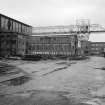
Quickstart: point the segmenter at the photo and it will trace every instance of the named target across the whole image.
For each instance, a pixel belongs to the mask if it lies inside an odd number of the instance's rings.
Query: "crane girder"
[[[90,33],[94,33],[105,32],[105,28],[102,26],[98,24],[90,24],[90,21],[87,19],[83,20],[85,19],[80,19],[82,20],[77,20],[76,23],[76,25],[72,25],[60,26],[54,26],[40,27],[34,27],[33,30],[33,34],[31,35],[78,35],[78,37],[80,40],[84,40],[84,39],[88,40],[89,38]]]

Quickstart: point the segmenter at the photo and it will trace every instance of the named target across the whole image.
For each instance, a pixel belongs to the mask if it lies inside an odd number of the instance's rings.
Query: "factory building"
[[[24,55],[26,52],[26,40],[28,36],[28,35],[32,34],[32,26],[26,24],[16,20],[4,15],[0,14],[0,56],[2,57],[17,56],[24,56]]]
[[[22,57],[30,56],[53,57],[69,57],[84,56],[89,54],[89,50],[90,50],[88,46],[90,46],[88,42],[88,41],[80,39],[83,37],[80,37],[79,39],[79,34],[82,35],[88,35],[89,31],[90,30],[86,27],[89,26],[86,24],[74,26],[54,26],[42,27],[35,27],[35,29],[33,32],[33,27],[29,25],[19,21],[11,18],[7,16],[0,14],[0,56],[3,57],[19,56]],[[71,30],[70,31],[70,27],[73,29]],[[85,38],[84,36],[83,38]],[[84,34],[81,34],[82,33]]]
[[[57,56],[62,57],[69,57],[67,56],[71,57],[69,56],[73,57],[77,55],[77,51],[78,43],[77,35],[53,35],[51,36],[31,36],[28,40],[27,50],[27,54],[30,55],[39,56],[39,55],[43,57],[59,57]]]
[[[105,51],[105,42],[90,42],[90,49],[91,55],[94,55],[103,56],[103,55]]]

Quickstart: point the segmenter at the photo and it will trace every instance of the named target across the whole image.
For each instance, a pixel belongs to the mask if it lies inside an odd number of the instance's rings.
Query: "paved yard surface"
[[[6,81],[0,84],[0,93],[1,91],[0,100],[1,104],[0,105],[8,105],[5,103],[9,103],[9,105],[80,105],[79,103],[90,101],[94,101],[99,104],[105,105],[104,101],[105,95],[105,58],[101,57],[91,57],[88,59],[75,61],[77,60],[68,61],[70,60],[56,60],[36,61],[21,61],[23,60],[14,61],[10,60],[6,61],[0,61],[6,63],[10,65],[16,66],[19,70],[23,70],[20,72],[24,74],[28,74],[31,79],[26,79],[26,80],[23,84],[19,84],[18,80],[10,81]],[[20,78],[21,81],[25,78]],[[13,84],[15,81],[15,85]]]

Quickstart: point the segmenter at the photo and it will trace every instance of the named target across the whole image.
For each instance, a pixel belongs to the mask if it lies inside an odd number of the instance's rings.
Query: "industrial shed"
[[[52,57],[57,56],[62,57],[66,56],[65,57],[71,56],[72,57],[77,55],[78,43],[77,35],[54,35],[50,36],[31,36],[28,40],[27,51],[27,55],[39,56],[46,57],[44,56]]]
[[[4,57],[15,56],[24,56],[24,55],[26,52],[26,39],[28,35],[32,34],[32,26],[28,25],[24,23],[11,18],[2,14],[0,14],[0,56]]]

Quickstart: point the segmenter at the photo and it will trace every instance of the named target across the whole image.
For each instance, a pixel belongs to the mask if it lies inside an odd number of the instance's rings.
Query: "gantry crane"
[[[77,34],[78,38],[78,40],[88,40],[89,38],[90,33],[94,33],[105,32],[105,28],[98,24],[90,24],[90,23],[89,19],[79,19],[81,20],[76,20],[76,24],[74,25],[59,26],[54,26],[40,27],[34,27],[33,30],[33,34],[31,35],[71,35],[75,34],[73,35]]]

